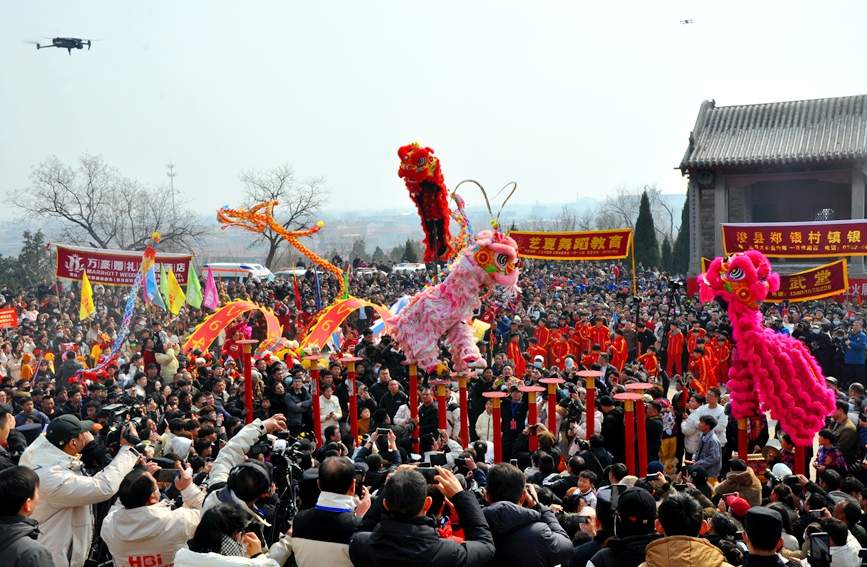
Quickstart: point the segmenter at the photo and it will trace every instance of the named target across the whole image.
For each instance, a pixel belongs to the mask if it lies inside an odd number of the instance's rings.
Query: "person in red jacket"
[[[523,356],[519,343],[520,335],[516,333],[511,336],[506,350],[507,358],[513,362],[515,369],[515,375],[521,377],[523,376],[526,366],[526,362]]]
[[[547,326],[546,321],[541,317],[538,322],[538,326],[534,332],[534,336],[537,340],[538,346],[546,351],[545,355],[547,361],[547,351],[555,339],[554,333]]]
[[[710,387],[717,387],[716,370],[712,360],[705,352],[703,347],[698,345],[692,355],[694,372],[693,370],[694,379],[692,385],[697,392],[704,396]]]
[[[731,344],[728,341],[724,333],[720,333],[717,338],[716,357],[717,362],[716,367],[717,383],[724,383],[727,381],[727,377],[732,350]]]
[[[705,337],[706,331],[701,326],[700,321],[696,320],[692,322],[692,328],[688,331],[686,339],[687,350],[690,355],[692,354],[697,346],[697,339]]]
[[[626,341],[624,337],[624,333],[622,329],[615,329],[615,340],[610,344],[609,348],[611,355],[611,364],[621,373],[628,357],[628,349]]]
[[[530,355],[531,360],[535,360],[537,356],[541,356],[543,360],[543,365],[548,368],[548,354],[547,350],[539,345],[536,337],[531,337],[529,340],[529,346],[526,353]]]
[[[558,369],[562,370],[565,365],[565,357],[569,354],[571,354],[571,346],[569,343],[567,334],[561,334],[558,341],[551,346],[549,352],[549,360],[552,367],[556,366]]]
[[[585,315],[582,315],[581,320],[578,326],[579,344],[580,349],[578,353],[583,353],[584,351],[589,350],[592,346],[591,326]]]
[[[682,359],[684,344],[684,337],[676,322],[671,322],[668,334],[667,363],[666,368],[666,372],[670,378],[676,374],[683,374]]]
[[[658,377],[659,371],[659,365],[656,353],[656,346],[649,346],[646,353],[637,358],[637,362],[642,365],[649,376],[654,377]]]
[[[601,316],[597,316],[595,320],[595,324],[591,329],[590,334],[592,343],[599,344],[602,350],[606,351],[611,340],[610,329],[603,324],[603,319]]]

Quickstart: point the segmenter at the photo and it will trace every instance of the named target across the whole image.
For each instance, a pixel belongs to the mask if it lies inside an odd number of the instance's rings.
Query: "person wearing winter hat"
[[[645,548],[652,542],[663,537],[655,531],[655,521],[657,517],[656,503],[650,492],[641,488],[630,488],[621,494],[618,500],[615,517],[615,536],[608,541],[607,547],[597,552],[587,564],[588,567],[638,567],[645,559]]]

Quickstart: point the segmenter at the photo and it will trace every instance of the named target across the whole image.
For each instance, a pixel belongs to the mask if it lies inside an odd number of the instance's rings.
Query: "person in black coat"
[[[496,549],[494,564],[499,567],[518,566],[526,567],[555,565],[565,563],[574,554],[570,539],[550,508],[539,503],[535,489],[526,483],[523,473],[511,464],[499,463],[488,470],[485,496],[489,504],[483,511],[492,532]]]
[[[596,474],[598,479],[596,484],[597,488],[604,485],[608,484],[608,479],[605,473],[605,469],[613,463],[613,457],[605,448],[605,439],[600,433],[594,433],[589,440],[589,449],[580,452],[578,456],[584,459],[586,470],[590,470]]]
[[[510,397],[502,399],[501,406],[502,453],[503,461],[508,461],[514,457],[514,448],[516,440],[523,430],[525,425],[528,409],[527,404],[523,399],[523,393],[515,386],[510,387]]]
[[[439,426],[438,409],[432,390],[426,387],[422,392],[421,397],[422,404],[419,406],[418,415],[420,435],[436,434]]]
[[[601,429],[601,433],[606,442],[606,447],[608,451],[613,457],[615,462],[626,462],[625,455],[625,434],[624,415],[623,410],[615,406],[613,398],[606,396],[600,397],[600,405],[604,416]]]
[[[661,448],[663,429],[663,423],[660,415],[662,408],[661,404],[654,400],[647,404],[645,424],[647,451],[647,458],[648,462],[659,461],[659,453]]]
[[[18,567],[55,567],[50,551],[36,541],[39,533],[37,521],[29,517],[34,511],[36,504],[36,491],[40,480],[35,472],[25,467],[14,467],[0,473],[0,558],[0,564]],[[20,487],[26,487],[23,491]]]
[[[432,502],[428,495],[428,484],[423,475],[415,470],[398,471],[392,475],[356,529],[349,543],[349,557],[356,567],[391,567],[395,565],[437,567],[480,567],[493,561],[495,550],[493,537],[476,499],[471,493],[464,491],[453,473],[441,467],[435,467],[438,482],[432,485],[447,497],[461,521],[466,541],[460,544],[450,539],[440,539],[435,523],[426,513]]]

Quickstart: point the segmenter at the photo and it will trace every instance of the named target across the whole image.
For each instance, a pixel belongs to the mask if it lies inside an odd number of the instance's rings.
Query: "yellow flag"
[[[491,325],[479,319],[474,319],[472,323],[472,327],[475,333],[476,341],[479,341],[483,339],[485,332],[491,328]]]
[[[177,315],[186,301],[186,297],[173,272],[170,268],[167,274],[168,308],[171,313]]]
[[[80,312],[79,316],[81,321],[97,311],[96,310],[93,300],[93,293],[92,288],[85,271],[82,272],[82,284],[81,297]]]

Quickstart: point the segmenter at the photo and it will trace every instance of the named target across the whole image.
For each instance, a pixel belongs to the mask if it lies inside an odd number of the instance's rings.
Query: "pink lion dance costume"
[[[727,310],[731,322],[738,355],[729,371],[727,386],[731,396],[733,418],[750,418],[761,411],[770,411],[771,418],[779,421],[781,426],[792,438],[796,445],[810,446],[816,433],[824,426],[824,419],[835,410],[835,400],[833,394],[826,386],[820,367],[804,345],[790,336],[778,333],[761,325],[761,315],[758,308],[769,292],[777,291],[780,284],[779,275],[772,272],[770,262],[761,252],[751,250],[724,258],[718,257],[712,261],[706,273],[700,275],[700,300],[704,303],[711,301],[716,297]]]
[[[493,285],[504,286],[514,296],[518,294],[517,243],[500,232],[484,231],[478,234],[473,245],[463,250],[450,267],[450,273],[443,282],[415,294],[406,308],[388,321],[393,336],[403,349],[408,361],[420,365],[426,372],[431,372],[439,366],[438,341],[441,335],[446,335],[454,363],[455,372],[465,370],[481,358],[476,342],[475,333],[470,323],[473,311],[480,305],[479,292]]]

